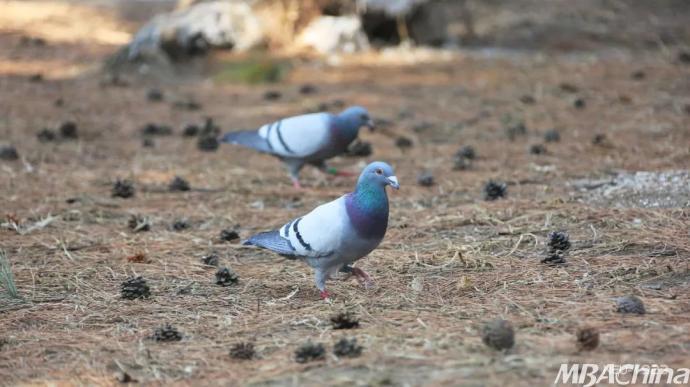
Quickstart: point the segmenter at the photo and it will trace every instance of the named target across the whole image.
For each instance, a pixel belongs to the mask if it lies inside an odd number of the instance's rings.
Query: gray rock
[[[482,328],[481,337],[485,345],[497,350],[506,350],[512,348],[515,343],[515,335],[513,327],[509,321],[501,319],[496,319],[486,323]]]
[[[298,45],[304,47],[309,47],[322,54],[330,54],[343,52],[350,53],[361,51],[365,51],[369,49],[369,42],[363,30],[360,18],[354,15],[348,16],[322,16],[315,19],[302,31],[297,40]]]
[[[260,21],[248,3],[244,1],[213,1],[194,4],[190,7],[159,15],[155,17],[140,29],[126,49],[127,58],[131,61],[152,56],[158,56],[162,51],[170,59],[174,60],[201,53],[211,48],[231,48],[237,51],[245,51],[254,47],[263,42],[264,34]]]
[[[644,305],[641,299],[633,295],[629,295],[625,296],[616,298],[616,311],[620,313],[631,314],[645,314],[646,312]]]
[[[579,180],[570,183],[573,187],[579,190],[585,202],[606,207],[623,208],[672,208],[677,207],[682,208],[690,205],[690,171],[684,170],[671,170],[669,171],[653,171],[621,172],[609,179]]]

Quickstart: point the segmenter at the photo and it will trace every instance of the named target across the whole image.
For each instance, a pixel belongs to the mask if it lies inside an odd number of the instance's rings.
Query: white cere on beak
[[[398,180],[396,176],[391,176],[387,178],[387,179],[391,187],[392,187],[397,190],[400,186]]]

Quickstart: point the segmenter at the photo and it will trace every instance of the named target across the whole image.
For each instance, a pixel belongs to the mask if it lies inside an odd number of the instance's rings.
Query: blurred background
[[[334,65],[350,54],[379,54],[368,60],[408,61],[461,49],[485,49],[500,53],[512,50],[579,51],[615,49],[644,50],[664,50],[687,43],[690,38],[690,8],[685,0],[636,1],[614,0],[519,0],[515,1],[485,0],[232,0],[221,1],[163,0],[17,1],[3,0],[0,4],[0,37],[4,53],[0,63],[0,75],[40,75],[50,78],[74,76],[105,63],[108,72],[142,74],[161,78],[194,74],[216,75],[223,70],[213,66],[218,54],[263,53],[285,57],[321,56]],[[429,48],[423,53],[414,48]],[[253,72],[247,68],[234,70]]]

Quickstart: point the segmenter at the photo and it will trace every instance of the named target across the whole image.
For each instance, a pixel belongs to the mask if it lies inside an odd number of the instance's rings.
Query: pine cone
[[[565,232],[556,231],[548,233],[548,245],[551,252],[555,252],[559,251],[564,252],[570,249],[571,243],[569,240],[569,235]]]
[[[179,341],[182,340],[182,334],[175,328],[169,324],[163,326],[156,329],[153,334],[152,339],[156,341],[163,342]]]
[[[527,129],[524,123],[519,123],[517,124],[509,127],[505,130],[506,132],[506,136],[512,141],[514,141],[517,137],[522,136],[526,136],[527,134]]]
[[[472,163],[471,159],[470,159],[456,155],[454,158],[454,161],[453,170],[466,170],[470,168],[472,164]]]
[[[223,286],[228,286],[236,284],[239,282],[239,276],[230,269],[226,267],[225,268],[219,269],[216,274],[216,284]]]
[[[559,142],[560,140],[560,132],[555,129],[549,129],[544,135],[544,141],[547,142]]]
[[[532,105],[536,103],[536,99],[532,96],[527,94],[520,97],[520,101],[524,104],[528,105]]]
[[[578,109],[583,109],[586,107],[586,103],[584,99],[582,98],[578,98],[573,102],[573,106]]]
[[[347,339],[342,337],[334,346],[334,354],[340,357],[359,357],[363,351],[363,347],[357,344],[357,339],[355,338]]]
[[[220,239],[221,241],[230,242],[240,238],[240,237],[237,231],[234,230],[224,229],[220,232]]]
[[[190,226],[189,222],[185,219],[179,219],[175,221],[174,221],[172,225],[172,229],[175,231],[181,231],[189,228]]]
[[[129,198],[135,196],[135,189],[133,183],[129,180],[123,180],[117,179],[113,186],[112,191],[112,197]]]
[[[331,317],[330,319],[333,329],[351,329],[359,327],[359,321],[353,313],[349,312],[341,312]]]
[[[579,328],[576,334],[577,342],[578,349],[588,351],[594,350],[599,344],[599,333],[597,329],[592,327]]]
[[[172,128],[166,125],[152,123],[148,123],[143,129],[142,127],[142,133],[147,136],[167,136],[172,134]]]
[[[547,253],[547,256],[541,260],[541,263],[550,264],[562,264],[566,263],[565,256],[564,256],[562,251],[557,251],[553,252]]]
[[[183,136],[188,137],[193,137],[197,136],[200,130],[198,125],[194,124],[188,124],[184,127],[183,132]]]
[[[303,84],[299,89],[299,93],[305,95],[316,93],[318,90],[314,85],[308,84]]]
[[[428,171],[427,171],[420,173],[417,178],[417,182],[419,186],[429,187],[434,185],[435,181],[434,182],[434,177],[432,173]]]
[[[202,105],[198,102],[189,97],[182,99],[173,102],[173,106],[176,108],[180,109],[184,109],[190,111],[196,111],[201,109]]]
[[[56,133],[52,130],[47,128],[43,128],[40,132],[37,133],[37,137],[40,142],[50,142],[54,141],[58,138],[57,137]]]
[[[400,148],[402,150],[406,150],[407,148],[411,148],[413,145],[413,141],[407,137],[401,136],[396,139],[395,143],[396,147]]]
[[[189,182],[188,182],[184,179],[178,176],[175,176],[173,180],[170,182],[169,186],[169,190],[172,191],[189,191],[191,188]]]
[[[268,90],[270,91],[266,91],[263,95],[263,99],[267,101],[273,101],[278,100],[282,97],[282,93],[278,91],[274,90]]]
[[[59,128],[60,134],[63,138],[68,139],[77,139],[78,137],[78,132],[76,123],[75,123],[71,121],[66,121],[61,124]]]
[[[164,99],[164,95],[162,91],[161,90],[156,88],[152,88],[147,91],[147,99],[152,102],[159,102],[163,100]]]
[[[326,350],[322,343],[317,343],[315,344],[311,342],[307,342],[298,348],[295,352],[295,360],[299,363],[305,363],[310,361],[321,360],[325,359]]]
[[[496,319],[484,325],[482,332],[482,341],[488,346],[497,350],[502,350],[512,348],[514,344],[514,331],[511,323],[508,321],[500,319]]]
[[[546,147],[542,144],[534,144],[530,146],[529,150],[530,154],[536,155],[540,155],[548,153]]]
[[[498,182],[491,180],[485,184],[484,189],[484,198],[488,201],[492,201],[506,196],[507,190],[507,185],[502,182]]]
[[[592,141],[591,141],[593,145],[600,145],[604,146],[608,144],[608,140],[606,135],[602,133],[598,133],[593,136]]]
[[[621,313],[632,314],[645,314],[646,312],[645,307],[641,299],[633,295],[628,295],[616,299],[617,312]]]
[[[677,58],[680,63],[689,64],[690,64],[690,52],[686,51],[682,51],[678,53]]]
[[[202,262],[206,265],[213,266],[218,266],[219,260],[219,259],[218,255],[214,254],[212,254],[201,258]]]
[[[14,146],[6,145],[8,146],[0,146],[0,160],[4,160],[11,161],[17,160],[19,158],[19,154]]]
[[[221,131],[221,128],[217,125],[216,125],[212,117],[207,117],[201,130],[201,135],[216,138],[220,135]]]
[[[229,353],[232,358],[242,360],[250,360],[256,357],[256,353],[255,348],[253,343],[242,342],[236,344],[231,348]]]
[[[146,282],[147,281],[140,276],[139,277],[131,278],[125,281],[121,285],[121,297],[124,299],[128,299],[132,300],[140,298],[148,298],[150,295],[150,289]]]
[[[198,149],[202,151],[211,152],[216,151],[219,147],[219,143],[217,138],[213,136],[207,135],[203,135],[205,136],[200,137],[197,144]]]
[[[455,155],[457,157],[470,160],[474,160],[476,158],[476,154],[475,150],[472,146],[466,145],[465,145],[458,150]]]

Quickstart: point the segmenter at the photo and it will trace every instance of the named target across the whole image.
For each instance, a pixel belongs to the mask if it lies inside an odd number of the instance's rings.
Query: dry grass
[[[0,288],[4,289],[7,297],[16,299],[20,298],[14,280],[14,276],[7,255],[5,251],[0,249]]]
[[[620,54],[616,55],[546,56],[517,55],[498,60],[463,54],[443,63],[411,67],[350,66],[335,68],[307,65],[297,68],[287,83],[271,86],[285,95],[278,103],[261,100],[266,87],[201,83],[162,85],[167,101],[191,94],[203,104],[202,112],[175,110],[170,103],[147,103],[146,86],[102,87],[94,77],[37,83],[6,75],[0,80],[2,98],[0,136],[18,147],[20,162],[0,161],[0,208],[8,226],[0,230],[0,246],[8,251],[23,303],[0,299],[0,378],[4,383],[116,384],[113,373],[123,371],[142,382],[191,384],[322,385],[384,384],[475,385],[550,385],[561,362],[643,362],[676,366],[688,365],[690,321],[689,214],[687,210],[592,207],[568,182],[618,169],[655,170],[686,168],[690,160],[687,105],[688,68],[675,64],[671,54]],[[387,131],[361,135],[374,145],[374,158],[393,163],[404,188],[391,194],[391,226],[383,244],[359,264],[375,278],[378,287],[365,291],[352,279],[329,283],[336,300],[331,306],[320,301],[309,268],[261,251],[218,241],[219,231],[237,226],[242,237],[277,225],[349,190],[354,180],[325,177],[310,169],[303,172],[306,192],[294,192],[280,165],[268,157],[224,145],[217,153],[202,153],[180,134],[183,125],[212,115],[224,130],[252,127],[333,99],[366,105],[374,115],[395,122]],[[481,323],[499,317],[513,321],[517,334],[516,347],[507,354],[493,352],[480,342]],[[540,265],[547,232],[567,229],[574,243],[565,266]],[[37,130],[71,118],[79,124],[80,140],[41,144],[35,137]],[[215,286],[215,269],[199,261],[213,251],[241,277],[238,286]],[[140,274],[153,290],[149,300],[120,300],[120,282]],[[641,317],[616,314],[612,297],[631,293],[642,297],[649,313]],[[139,130],[146,122],[170,123],[177,134],[155,139],[156,148],[142,148]],[[294,349],[309,340],[327,345],[327,360],[304,364],[294,362]],[[591,353],[578,353],[574,333],[585,324],[601,331],[601,346]],[[331,354],[335,341],[352,335],[365,348],[361,358],[338,359]],[[478,158],[469,171],[453,171],[452,154],[466,143],[476,147]],[[553,126],[561,130],[562,142],[548,145],[548,155],[530,155],[526,149]],[[509,182],[507,199],[483,202],[482,185],[491,178]],[[331,330],[330,316],[350,309],[360,320],[360,328],[351,331]],[[110,189],[116,178],[134,179],[138,192],[132,200],[111,198]],[[155,329],[169,322],[184,335],[181,342],[161,343],[149,339]],[[530,134],[511,143],[503,134],[507,116],[526,122]],[[254,343],[259,359],[243,361],[230,359],[229,348],[240,342]],[[150,218],[152,231],[134,233],[126,226],[132,213]],[[559,89],[562,82],[576,84],[588,105],[583,111],[571,107],[575,95]],[[167,183],[177,174],[191,182],[192,192],[167,192]],[[432,170],[438,183],[430,189],[413,185],[420,170]],[[404,154],[392,144],[399,133],[413,139],[415,146]],[[341,157],[332,164],[356,172],[366,161]],[[318,84],[319,93],[304,97],[296,91],[303,82]],[[170,231],[171,222],[186,217],[193,227],[181,232]],[[604,131],[613,147],[591,145],[591,138]],[[629,73],[642,69],[648,74],[644,81],[631,80]],[[531,94],[537,103],[525,106],[519,98]],[[26,48],[19,57],[31,58],[34,48]],[[32,227],[51,217],[57,217],[43,227]],[[16,37],[1,36],[3,45]]]

